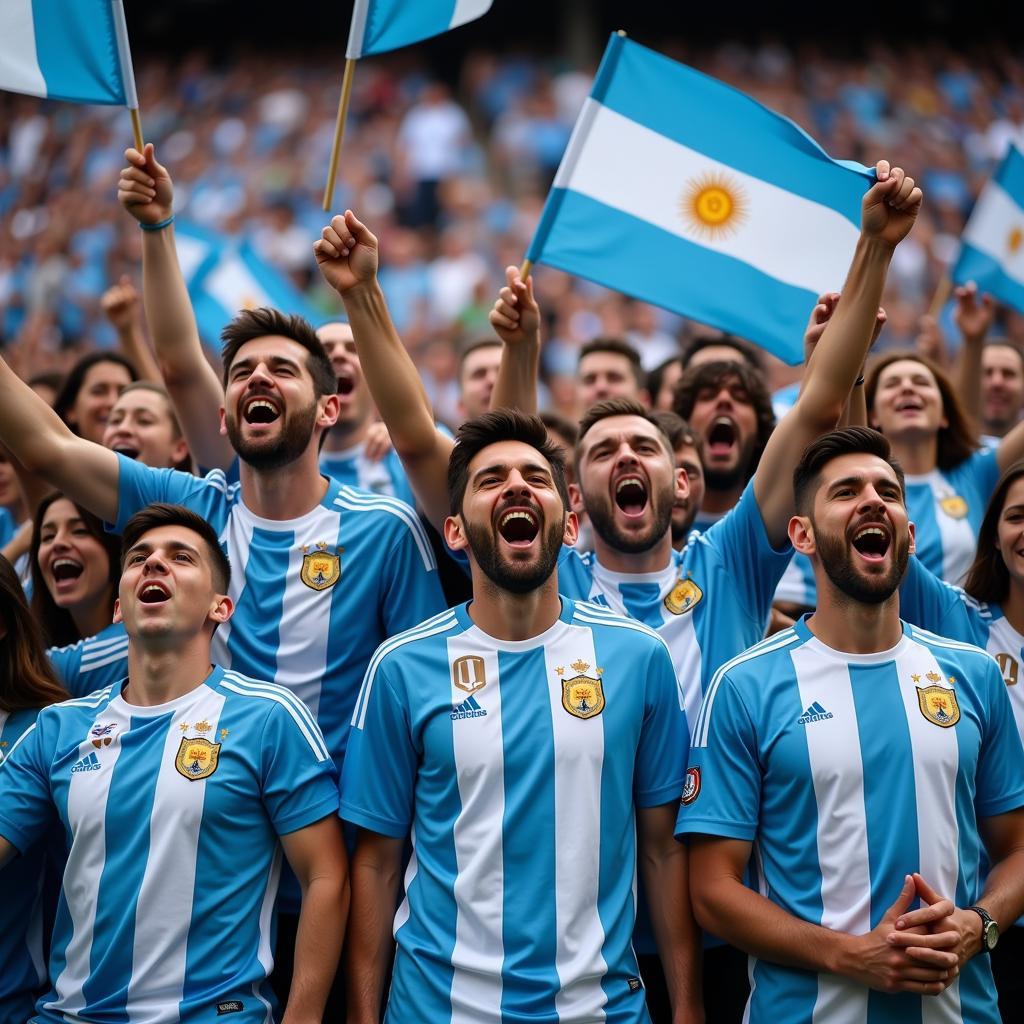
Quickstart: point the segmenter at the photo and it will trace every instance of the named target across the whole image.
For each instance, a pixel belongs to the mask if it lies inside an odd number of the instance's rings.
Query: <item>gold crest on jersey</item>
[[[968,505],[966,500],[962,496],[954,495],[941,499],[939,502],[940,507],[945,514],[951,518],[959,520],[965,518],[968,514]]]
[[[562,680],[562,703],[566,711],[577,718],[588,719],[599,715],[605,707],[605,697],[600,676],[602,670],[597,668],[595,677],[586,674],[590,668],[589,663],[578,659],[570,665],[577,674],[571,678]]]
[[[453,685],[457,688],[469,693],[475,693],[486,686],[485,662],[482,657],[475,655],[468,655],[457,658],[451,665]]]
[[[1000,652],[995,655],[996,660],[1002,673],[1004,681],[1007,686],[1017,686],[1019,670],[1019,663],[1011,654],[1004,652]]]
[[[940,685],[933,685],[925,687],[917,687],[917,694],[921,713],[928,721],[940,727],[947,728],[954,726],[960,720],[960,711],[955,691]]]
[[[314,550],[310,550],[308,546],[303,546],[303,560],[300,575],[302,582],[307,586],[316,591],[323,591],[334,585],[340,577],[340,558],[341,548],[337,548],[337,553],[328,552],[326,542],[317,542]]]
[[[210,777],[217,769],[221,744],[212,742],[202,737],[182,738],[175,760],[175,768],[182,776],[191,781],[197,781]]]
[[[668,611],[675,615],[681,615],[691,611],[700,601],[703,596],[702,591],[693,580],[688,578],[684,579],[680,578],[664,600],[664,604]]]

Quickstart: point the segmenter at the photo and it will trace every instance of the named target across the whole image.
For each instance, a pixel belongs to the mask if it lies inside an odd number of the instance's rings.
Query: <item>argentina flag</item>
[[[821,292],[841,290],[859,236],[861,197],[874,181],[874,171],[855,163],[833,160],[797,125],[732,88],[614,33],[552,186],[527,258],[583,277],[753,341],[792,365],[802,361],[802,339],[808,316]]]
[[[480,17],[490,9],[493,0],[356,0],[346,55],[347,59],[356,59],[403,47],[443,33]]]
[[[93,104],[122,105],[134,109],[138,108],[123,9],[121,0],[0,0],[0,89],[41,97]]]
[[[950,278],[958,285],[973,281],[982,289],[1019,311],[1024,313],[1024,155],[1011,145],[1003,161],[980,195],[962,235],[960,252]]]

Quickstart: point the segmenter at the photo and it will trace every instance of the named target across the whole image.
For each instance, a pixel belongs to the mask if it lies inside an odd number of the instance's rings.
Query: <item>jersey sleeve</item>
[[[939,579],[915,556],[908,559],[907,569],[900,587],[900,616],[906,621],[944,637],[984,647],[987,633],[981,613],[971,598],[962,590]]]
[[[984,504],[987,504],[998,482],[1000,475],[997,450],[985,447],[975,452],[970,456],[968,464],[976,486]]]
[[[792,557],[793,551],[788,542],[782,550],[775,550],[770,543],[751,480],[745,488],[737,505],[705,533],[701,539],[713,545],[724,565],[730,579],[734,583],[736,600],[747,616],[762,626],[766,623],[775,591]]]
[[[66,646],[49,648],[46,653],[53,669],[58,678],[64,687],[72,697],[80,697],[85,695],[81,690],[81,661],[84,642],[80,641]]]
[[[340,816],[346,820],[371,831],[394,838],[405,838],[412,823],[418,763],[419,757],[413,737],[408,708],[388,676],[389,667],[386,662],[375,667],[372,661],[357,702],[342,773]]]
[[[277,835],[286,835],[336,813],[338,804],[337,781],[335,767],[319,728],[308,709],[296,698],[290,694],[273,704],[264,725],[261,744],[262,798]]]
[[[677,801],[682,793],[688,757],[689,733],[682,695],[668,651],[661,642],[656,642],[645,675],[645,713],[637,754],[635,784],[635,802],[637,807],[644,808]]]
[[[727,674],[709,689],[695,726],[685,789],[676,825],[676,837],[696,833],[750,841],[755,838],[759,817],[762,781],[756,731],[747,709],[738,694],[734,681]]]
[[[183,505],[210,520],[218,501],[223,499],[226,488],[223,474],[214,473],[202,478],[176,470],[151,468],[118,453],[119,467],[118,513],[113,532],[121,533],[129,519],[137,512],[156,501]]]
[[[1002,675],[993,659],[985,657],[983,694],[988,712],[982,737],[976,779],[976,810],[979,817],[987,817],[1005,813],[1024,806],[1024,746],[1016,726],[1010,701]]]
[[[42,715],[39,720],[24,733],[0,767],[0,834],[23,854],[43,837],[54,820],[55,812],[50,789],[49,768],[53,758],[51,734],[55,735],[55,731],[47,727],[45,719]]]
[[[379,568],[384,575],[381,612],[386,635],[393,636],[412,627],[444,610],[447,606],[441,587],[437,566],[429,540],[414,511],[407,507],[409,522],[400,519],[395,533],[396,538]]]

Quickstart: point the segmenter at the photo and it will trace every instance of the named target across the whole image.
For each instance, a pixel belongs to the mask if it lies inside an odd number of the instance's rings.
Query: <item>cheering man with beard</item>
[[[752,955],[749,1020],[904,1023],[907,1019],[998,1024],[999,1016],[988,957],[999,933],[1024,911],[1024,754],[997,663],[978,648],[940,638],[900,622],[898,588],[913,549],[913,529],[907,518],[903,474],[882,435],[864,428],[850,428],[823,436],[806,450],[793,476],[797,510],[788,527],[793,546],[812,560],[819,601],[815,613],[725,664],[715,676],[696,722],[677,834],[690,841],[695,911],[700,922]],[[744,885],[744,874],[756,843],[760,894]],[[980,882],[983,840],[992,868],[983,887]]]
[[[688,731],[679,690],[665,644],[651,629],[599,607],[559,597],[556,565],[561,548],[576,540],[576,516],[569,510],[562,457],[539,419],[504,409],[467,422],[459,431],[447,474],[451,505],[444,532],[450,548],[468,553],[474,598],[384,643],[373,658],[357,702],[342,784],[342,817],[362,828],[353,861],[349,1022],[377,1024],[405,837],[411,833],[413,850],[402,906],[394,920],[397,951],[386,1019],[393,1022],[609,1021],[650,1022],[630,941],[634,920],[634,879],[639,864],[649,890],[660,895],[652,914],[677,1022],[701,1020],[695,931],[685,896],[686,860],[671,835],[683,779]]]

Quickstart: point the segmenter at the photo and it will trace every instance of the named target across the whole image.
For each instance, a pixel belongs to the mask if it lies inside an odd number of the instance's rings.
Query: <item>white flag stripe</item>
[[[585,107],[581,119],[590,121],[590,129],[568,174],[556,183],[613,208],[643,220],[688,241],[742,261],[783,283],[817,293],[841,288],[859,236],[858,228],[836,211],[744,173],[678,143],[590,99],[586,103],[599,108],[592,112]],[[744,214],[733,229],[710,236],[690,223],[682,212],[689,185],[707,177],[735,184],[742,191]],[[808,238],[822,241],[819,245],[808,245]]]
[[[449,27],[454,28],[480,17],[489,10],[492,0],[456,0],[455,6]]]
[[[263,306],[274,306],[273,302],[242,261],[235,255],[231,255],[221,261],[211,270],[204,283],[204,287],[208,294],[215,299],[232,315],[238,310]]]
[[[996,181],[992,180],[985,187],[971,215],[963,234],[963,241],[995,260],[1006,275],[1018,283],[1024,286],[1024,242],[1021,237],[1024,232],[1024,211]],[[1015,241],[1016,245],[1011,245],[1011,236]]]
[[[362,52],[368,13],[371,0],[355,0],[351,23],[348,43],[346,53],[346,59],[357,59],[362,56]]]
[[[0,89],[43,97],[47,95],[46,83],[38,62],[32,0],[1,0],[0,5]]]

